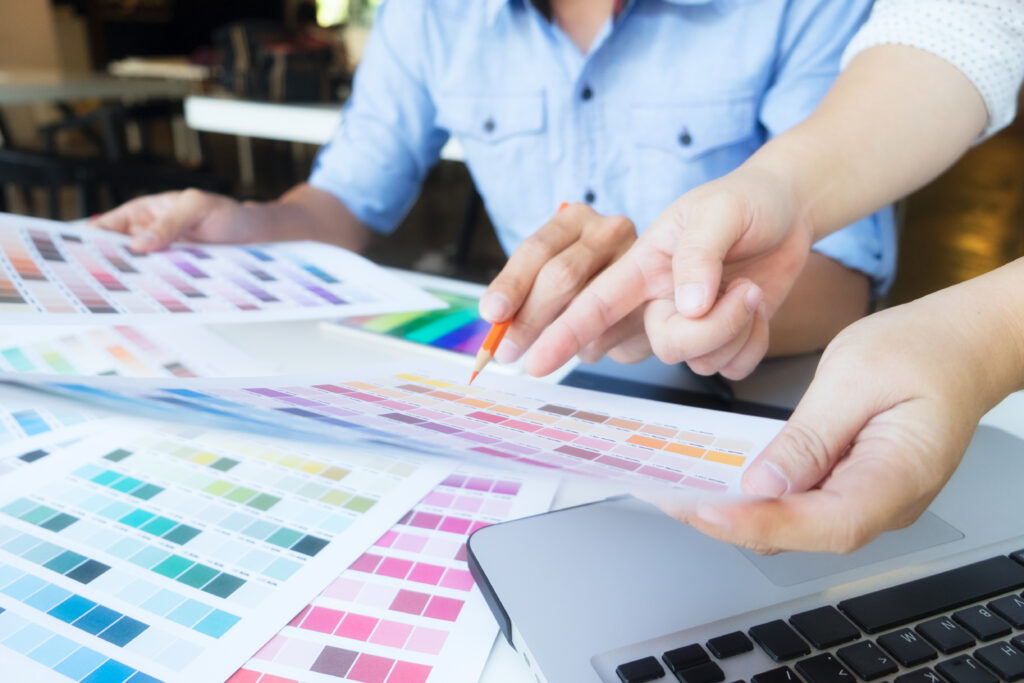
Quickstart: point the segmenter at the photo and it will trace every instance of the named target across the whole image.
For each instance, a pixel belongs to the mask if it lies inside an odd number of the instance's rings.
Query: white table
[[[65,102],[87,99],[129,99],[140,100],[158,98],[180,99],[185,97],[190,91],[191,86],[187,81],[149,78],[129,78],[103,74],[69,75],[52,70],[28,69],[0,70],[0,106],[19,105],[41,102]]]

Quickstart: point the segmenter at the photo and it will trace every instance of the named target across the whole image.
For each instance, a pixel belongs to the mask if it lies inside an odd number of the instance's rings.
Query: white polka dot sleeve
[[[1024,0],[877,0],[869,18],[845,50],[842,62],[844,67],[858,53],[870,47],[883,44],[898,44],[916,47],[932,53],[951,63],[970,79],[981,95],[988,110],[989,122],[978,141],[987,138],[1009,124],[1015,117],[1018,93],[1024,74]]]

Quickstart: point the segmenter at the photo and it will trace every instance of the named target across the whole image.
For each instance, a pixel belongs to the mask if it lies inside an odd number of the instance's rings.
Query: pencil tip
[[[468,384],[471,385],[480,372],[476,371],[473,371],[470,379]]]

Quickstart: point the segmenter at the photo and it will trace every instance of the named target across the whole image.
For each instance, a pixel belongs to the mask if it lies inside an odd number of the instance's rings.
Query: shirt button
[[[483,130],[488,133],[494,132],[496,126],[495,122],[493,118],[488,118],[483,124]]]
[[[596,196],[592,189],[587,189],[584,195],[584,199],[588,204],[592,204],[595,200]]]
[[[585,101],[589,101],[593,95],[593,91],[589,85],[585,85],[581,92],[581,99]]]
[[[685,127],[679,137],[679,143],[683,146],[689,146],[692,142],[692,137],[689,132]]]

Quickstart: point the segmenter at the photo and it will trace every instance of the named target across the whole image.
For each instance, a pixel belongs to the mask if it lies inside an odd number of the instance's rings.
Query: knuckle
[[[783,432],[783,447],[789,458],[791,467],[803,472],[810,471],[822,477],[831,467],[831,456],[827,443],[815,430],[798,421],[790,421]],[[794,472],[786,472],[792,476]]]
[[[579,266],[564,257],[548,262],[542,269],[538,277],[539,288],[546,294],[555,294],[575,290],[582,282],[582,272]]]

